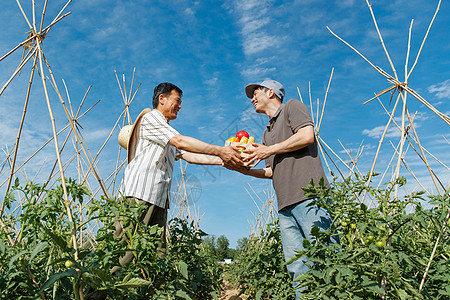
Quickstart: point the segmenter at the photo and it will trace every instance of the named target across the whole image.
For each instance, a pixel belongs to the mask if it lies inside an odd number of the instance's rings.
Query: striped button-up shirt
[[[162,113],[155,109],[144,115],[141,120],[136,126],[136,150],[134,158],[130,161],[125,170],[120,188],[119,189],[123,196],[134,197],[151,203],[163,208],[168,207],[165,202],[169,200],[169,194],[174,164],[177,155],[181,153],[177,148],[168,144],[169,140],[179,133],[169,125]]]

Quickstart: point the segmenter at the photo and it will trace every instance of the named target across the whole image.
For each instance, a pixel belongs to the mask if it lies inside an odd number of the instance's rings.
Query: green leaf
[[[320,230],[318,226],[313,226],[313,228],[311,230],[311,235],[317,237],[319,236]]]
[[[6,247],[2,241],[0,239],[0,252],[5,253],[6,249]]]
[[[262,296],[263,290],[259,289],[255,295],[255,299],[258,300],[260,300]]]
[[[180,261],[176,263],[177,267],[177,270],[182,274],[185,279],[188,279],[188,266],[185,262],[181,261]]]
[[[362,286],[365,290],[374,292],[380,295],[384,294],[384,289],[381,287],[375,282],[372,281]]]
[[[404,290],[403,289],[399,289],[398,288],[397,293],[400,299],[410,299],[410,295]]]
[[[77,271],[73,269],[69,269],[64,272],[50,275],[49,279],[48,279],[37,293],[43,292],[45,290],[54,284],[56,281],[66,277],[77,277]]]
[[[189,297],[189,296],[185,291],[179,290],[176,292],[176,296],[186,299],[190,300],[193,298]]]
[[[33,261],[34,257],[39,253],[45,249],[48,245],[48,243],[46,242],[41,242],[34,248],[29,259],[30,262]]]
[[[12,257],[9,263],[9,267],[11,270],[11,268],[18,258],[19,258],[24,254],[28,252],[29,251],[24,250],[20,252],[19,253]]]
[[[67,253],[70,253],[72,249],[70,249],[67,245],[66,241],[61,237],[44,226],[42,227],[46,232],[52,239],[61,249]]]
[[[118,288],[130,288],[137,287],[148,286],[152,284],[150,281],[140,278],[133,278],[124,282],[118,283],[120,284],[114,285]]]

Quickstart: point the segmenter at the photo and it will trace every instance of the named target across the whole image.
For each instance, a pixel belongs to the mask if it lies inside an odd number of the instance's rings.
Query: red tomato
[[[247,139],[249,138],[249,134],[245,131],[241,130],[240,132],[239,130],[236,134],[236,138],[237,136],[240,140],[243,136],[247,137]]]

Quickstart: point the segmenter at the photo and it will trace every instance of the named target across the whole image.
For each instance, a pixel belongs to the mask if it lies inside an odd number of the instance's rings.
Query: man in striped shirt
[[[231,146],[223,147],[205,143],[197,139],[179,134],[179,132],[169,125],[170,121],[176,119],[178,112],[181,108],[181,99],[182,93],[181,89],[170,83],[161,83],[154,89],[153,102],[153,110],[144,111],[137,120],[132,131],[128,145],[128,164],[124,173],[122,182],[119,190],[123,197],[127,198],[133,203],[138,201],[147,205],[148,209],[141,217],[141,221],[150,226],[157,224],[165,229],[169,204],[169,193],[175,159],[181,158],[190,163],[209,165],[220,165],[224,162],[236,166],[243,164],[239,152]],[[119,259],[122,267],[133,259],[133,254],[129,252]],[[120,224],[116,224],[116,237],[121,236],[123,229]],[[121,268],[117,266],[111,270],[112,273]],[[163,248],[165,248],[165,236],[163,232]]]

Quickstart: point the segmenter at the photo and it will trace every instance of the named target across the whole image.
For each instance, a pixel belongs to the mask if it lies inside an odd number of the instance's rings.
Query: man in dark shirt
[[[283,105],[283,100],[285,92],[284,88],[279,82],[272,80],[267,80],[261,83],[248,85],[245,90],[255,108],[256,113],[265,113],[270,119],[262,139],[262,144],[252,144],[256,147],[244,161],[260,163],[258,161],[265,160],[266,168],[252,169],[229,167],[244,174],[260,178],[267,178],[272,179],[277,198],[279,220],[284,254],[286,261],[295,255],[295,251],[303,250],[303,238],[311,240],[310,230],[315,226],[324,229],[329,228],[331,221],[329,212],[316,206],[306,206],[316,199],[306,198],[302,187],[308,186],[311,179],[317,184],[322,177],[327,185],[328,184],[318,152],[317,142],[315,138],[314,125],[306,106],[298,100],[292,99]],[[300,275],[307,272],[308,268],[305,264],[306,259],[304,257],[286,266],[293,279]],[[295,287],[299,283],[293,283]]]

